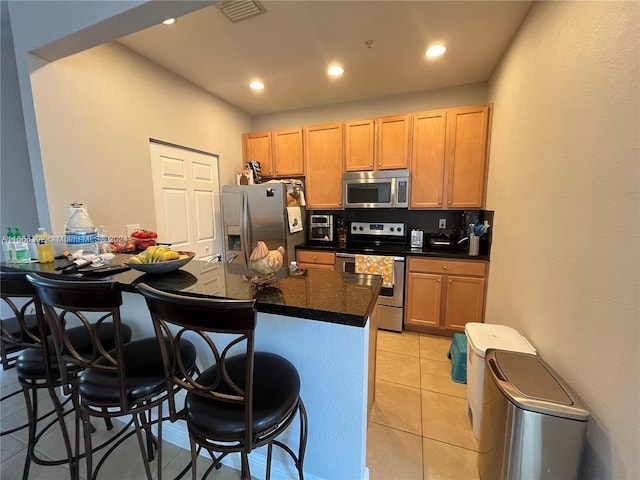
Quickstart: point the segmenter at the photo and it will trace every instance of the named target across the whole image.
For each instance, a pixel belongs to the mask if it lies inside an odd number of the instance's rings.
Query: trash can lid
[[[536,350],[518,331],[510,327],[503,325],[474,322],[470,322],[465,325],[465,333],[474,352],[481,357],[485,357],[486,349],[493,348],[535,354]]]
[[[486,360],[490,367],[491,375],[495,383],[511,403],[524,410],[582,421],[588,420],[589,414],[582,402],[562,381],[555,372],[536,355],[526,353],[491,349],[486,353]]]

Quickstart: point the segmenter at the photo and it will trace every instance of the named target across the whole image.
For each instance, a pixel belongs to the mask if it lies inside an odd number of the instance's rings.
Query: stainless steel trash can
[[[536,350],[523,335],[514,329],[504,325],[470,322],[465,325],[465,333],[467,337],[467,391],[468,411],[470,416],[474,436],[479,440],[482,417],[482,409],[485,369],[485,359],[486,351],[491,348],[535,354]]]
[[[577,479],[589,413],[582,402],[538,356],[519,352],[488,349],[485,358],[486,362],[478,461],[478,467],[481,480],[525,479],[530,480],[542,479],[555,480]]]

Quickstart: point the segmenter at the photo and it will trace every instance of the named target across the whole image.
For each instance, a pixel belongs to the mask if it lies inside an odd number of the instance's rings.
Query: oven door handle
[[[384,257],[391,256],[395,262],[405,262],[405,257],[396,256],[373,253],[368,253],[366,254],[361,254],[363,255],[380,256]],[[338,258],[355,259],[358,254],[340,252],[336,252],[336,258]]]

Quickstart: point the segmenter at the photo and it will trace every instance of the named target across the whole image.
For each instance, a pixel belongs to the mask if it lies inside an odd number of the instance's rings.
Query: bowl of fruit
[[[150,246],[143,252],[137,255],[131,256],[123,262],[133,269],[147,273],[156,274],[167,273],[178,269],[190,262],[195,255],[195,252],[177,251],[172,250],[168,247]]]

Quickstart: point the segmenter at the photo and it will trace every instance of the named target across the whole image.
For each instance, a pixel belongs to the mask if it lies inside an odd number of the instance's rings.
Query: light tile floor
[[[477,479],[477,442],[473,436],[467,412],[466,386],[452,381],[450,375],[451,363],[446,356],[451,342],[448,337],[421,335],[408,332],[398,333],[379,331],[376,396],[368,428],[367,462],[371,480],[388,480]],[[130,437],[128,446],[123,446],[115,459],[106,463],[99,478],[105,480],[136,480],[145,478],[135,437]],[[26,450],[26,430],[0,438],[0,478],[10,480],[21,478]],[[166,442],[163,451],[163,478],[172,479],[189,462],[189,453]],[[24,420],[23,399],[21,394],[0,404],[0,426],[4,431]],[[53,428],[39,444],[38,452],[47,458],[60,458],[63,450],[59,431]],[[63,480],[70,478],[67,466],[43,467],[32,463],[29,479]],[[18,387],[14,370],[4,371],[0,370],[2,396]],[[239,471],[224,467],[210,478],[218,480],[239,479]],[[94,435],[94,442],[107,435],[103,422],[93,421],[97,431]],[[209,461],[201,457],[198,472],[203,473]],[[48,396],[44,393],[40,396],[43,406],[51,405]],[[85,478],[84,465],[81,463],[81,477]]]
[[[137,441],[134,434],[111,455],[97,477],[101,480],[140,480],[146,478]],[[0,440],[0,479],[5,480],[21,479],[26,455],[27,431],[24,429],[17,432],[2,436]],[[190,461],[190,452],[164,441],[162,453],[162,477],[166,479],[174,479]],[[24,405],[24,397],[22,393],[2,402],[0,406],[0,426],[3,431],[8,430],[25,422]],[[64,458],[64,446],[59,428],[55,427],[49,430],[37,444],[37,453],[44,459],[55,459]],[[40,466],[32,462],[29,473],[29,480],[68,480],[70,476],[68,465],[52,466]],[[0,367],[0,391],[3,396],[19,388],[14,369],[3,371]],[[91,423],[97,428],[91,439],[95,445],[109,437],[112,433],[106,432],[105,423],[95,418]],[[223,466],[220,470],[208,477],[214,480],[236,480],[240,478],[240,472]],[[44,390],[39,396],[39,409],[50,409],[51,400]],[[198,473],[201,477],[212,461],[201,456],[198,461]],[[81,461],[80,474],[82,480],[86,479],[86,465]],[[152,473],[156,478],[157,466],[155,461],[150,464]],[[72,415],[69,415],[66,423],[70,429],[73,423]],[[190,471],[183,478],[188,480],[192,477]],[[94,467],[101,455],[94,456]],[[118,422],[114,422],[114,428],[118,428]]]
[[[451,381],[451,361],[446,357],[452,340],[448,337],[431,336],[408,332],[396,333],[380,330],[378,334],[378,359],[376,377],[376,396],[368,427],[367,461],[371,480],[392,480],[478,479],[477,466],[477,444],[467,412],[466,385]]]

